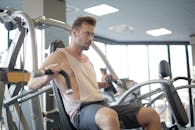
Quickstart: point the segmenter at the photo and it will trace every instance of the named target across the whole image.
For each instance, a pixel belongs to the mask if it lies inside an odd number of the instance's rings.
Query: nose
[[[90,41],[92,41],[94,37],[94,35],[90,35],[89,37]]]

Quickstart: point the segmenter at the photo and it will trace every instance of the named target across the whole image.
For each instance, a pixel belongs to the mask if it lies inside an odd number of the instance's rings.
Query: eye
[[[90,33],[88,32],[86,32],[86,36],[90,36]]]
[[[94,33],[86,32],[85,31],[85,35],[88,37],[90,36],[93,37],[94,35]]]

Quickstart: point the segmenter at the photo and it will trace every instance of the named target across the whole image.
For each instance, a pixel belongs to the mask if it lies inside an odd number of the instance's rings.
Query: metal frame
[[[54,26],[65,29],[66,31],[70,31],[71,27],[63,22],[53,19],[47,18],[43,16],[35,19],[31,19],[28,15],[21,11],[16,11],[12,9],[8,9],[3,12],[0,12],[1,22],[5,23],[10,22],[14,22],[12,23],[17,24],[17,28],[20,30],[17,33],[17,38],[12,42],[10,47],[9,48],[6,62],[3,67],[9,70],[14,70],[14,69],[18,54],[23,43],[27,30],[30,35],[31,46],[33,54],[32,57],[32,71],[35,72],[38,70],[37,55],[37,44],[35,32],[35,27],[40,28],[38,29],[43,29],[50,26]],[[26,130],[30,129],[22,113],[22,110],[18,104],[28,100],[30,101],[30,105],[32,116],[32,124],[33,130],[44,129],[43,124],[43,116],[41,111],[40,102],[38,95],[43,93],[49,90],[51,90],[51,87],[46,88],[41,91],[29,91],[25,92],[20,95],[14,96],[12,97],[8,95],[5,94],[10,91],[5,82],[0,81],[0,111],[1,117],[2,119],[4,117],[4,121],[7,129],[11,130],[16,129],[13,119],[18,122],[16,123],[20,123],[21,128]],[[17,113],[19,114],[15,114],[9,110],[9,106],[14,104]],[[17,85],[17,87],[13,89],[11,93],[18,93],[19,91],[18,86],[19,88],[22,86]],[[2,117],[2,109],[3,111],[4,116]],[[5,100],[4,102],[2,101]]]

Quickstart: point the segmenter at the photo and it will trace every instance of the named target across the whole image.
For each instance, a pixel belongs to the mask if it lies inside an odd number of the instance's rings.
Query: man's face
[[[94,29],[95,27],[86,23],[83,23],[80,29],[76,30],[75,31],[75,35],[76,33],[75,38],[76,42],[82,49],[83,50],[88,50],[90,45],[91,45],[92,40],[93,42],[94,34]]]

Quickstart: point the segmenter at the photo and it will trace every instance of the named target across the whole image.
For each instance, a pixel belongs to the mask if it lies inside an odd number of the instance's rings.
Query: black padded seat
[[[57,85],[53,79],[50,83],[52,86],[53,91],[57,107],[57,108],[59,112],[60,119],[62,123],[63,126],[62,126],[64,130],[76,130],[70,121],[69,115],[66,113],[63,102],[60,92],[60,91],[57,86]],[[53,41],[50,45],[49,48],[50,53],[55,51],[58,48],[64,48],[65,46],[63,42],[58,40]]]

